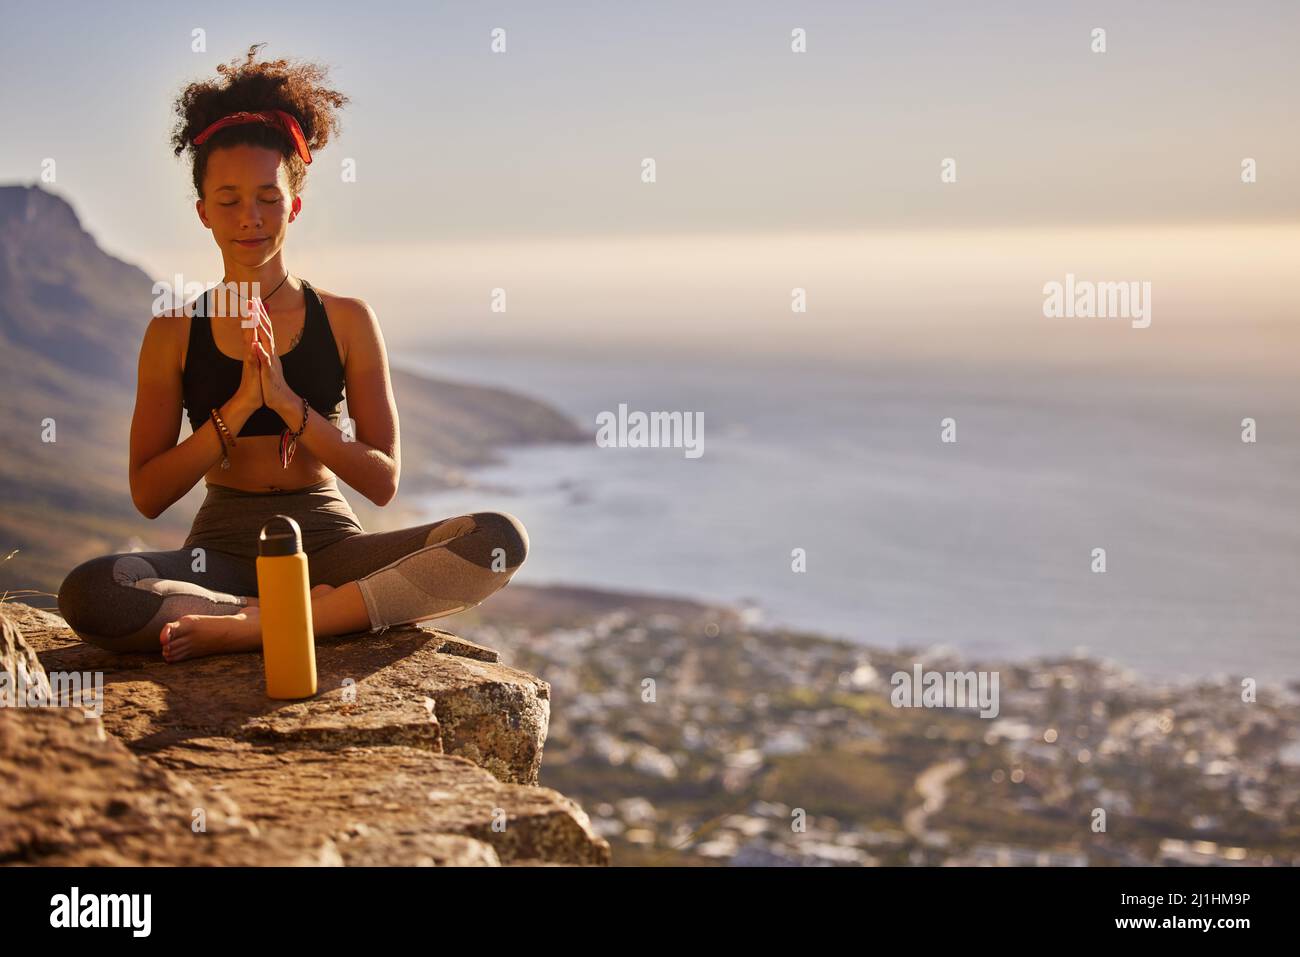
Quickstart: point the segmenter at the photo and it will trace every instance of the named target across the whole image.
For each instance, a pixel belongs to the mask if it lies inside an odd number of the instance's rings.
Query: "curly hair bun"
[[[256,62],[256,54],[264,44],[253,44],[241,62],[239,57],[217,67],[220,79],[189,83],[174,103],[178,118],[171,139],[175,156],[191,149],[192,179],[196,194],[202,198],[206,161],[213,149],[244,143],[279,149],[287,162],[290,188],[296,196],[305,185],[306,167],[285,134],[262,124],[245,124],[223,128],[195,148],[193,138],[218,119],[232,113],[281,109],[293,115],[300,125],[310,150],[315,154],[340,132],[337,112],[350,98],[324,85],[327,67],[284,59]]]

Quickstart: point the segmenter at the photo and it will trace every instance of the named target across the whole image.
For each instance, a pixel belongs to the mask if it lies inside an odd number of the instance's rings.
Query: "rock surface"
[[[283,702],[266,698],[261,654],[222,655],[169,665],[151,654],[114,655],[80,642],[59,616],[13,602],[0,602],[0,672],[13,686],[20,668],[30,676],[74,672],[103,672],[103,700],[70,707],[0,708],[0,863],[416,865],[443,864],[609,864],[609,844],[593,833],[583,809],[557,791],[536,786],[549,716],[549,685],[501,663],[494,651],[439,631],[411,626],[368,635],[317,640],[318,695],[305,701]]]

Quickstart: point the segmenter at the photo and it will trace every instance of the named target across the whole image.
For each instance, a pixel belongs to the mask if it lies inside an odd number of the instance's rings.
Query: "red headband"
[[[258,112],[236,112],[215,121],[195,137],[193,141],[196,146],[200,145],[214,133],[223,128],[253,122],[259,122],[280,128],[293,142],[300,157],[305,164],[311,164],[312,158],[299,123],[291,114],[282,110],[270,110]]]

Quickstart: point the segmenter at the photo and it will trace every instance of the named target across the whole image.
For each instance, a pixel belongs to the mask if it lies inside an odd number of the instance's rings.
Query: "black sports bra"
[[[319,295],[306,280],[302,280],[306,305],[303,335],[297,345],[281,356],[285,382],[296,393],[307,400],[310,407],[337,424],[344,395],[344,372],[324,305]],[[204,293],[191,319],[187,356],[182,378],[184,403],[193,432],[209,420],[211,408],[219,407],[237,391],[242,375],[242,360],[231,357],[220,351],[215,342],[207,312],[208,294]],[[279,435],[287,425],[276,412],[264,405],[251,414],[237,436]]]

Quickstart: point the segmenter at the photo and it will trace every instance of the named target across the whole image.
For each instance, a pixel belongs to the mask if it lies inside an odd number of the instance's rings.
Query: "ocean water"
[[[623,355],[573,358],[474,353],[406,358],[411,367],[452,379],[505,386],[548,401],[591,429],[590,444],[511,449],[504,465],[474,472],[479,487],[432,496],[427,505],[433,517],[476,508],[500,508],[518,515],[530,530],[532,554],[516,580],[538,584],[562,582],[676,594],[729,603],[751,603],[766,621],[886,647],[948,645],[974,658],[1090,652],[1160,680],[1232,674],[1275,683],[1300,676],[1300,387],[1286,378],[1053,369],[955,362],[870,364],[647,358]],[[600,448],[595,444],[596,416],[621,404],[640,411],[677,410],[702,414],[704,454],[693,459],[674,448]],[[943,418],[956,420],[956,443],[939,441]],[[1243,443],[1241,419],[1257,421],[1258,441]],[[806,572],[792,571],[793,549],[806,550]],[[1097,548],[1105,549],[1105,573],[1093,571]]]

